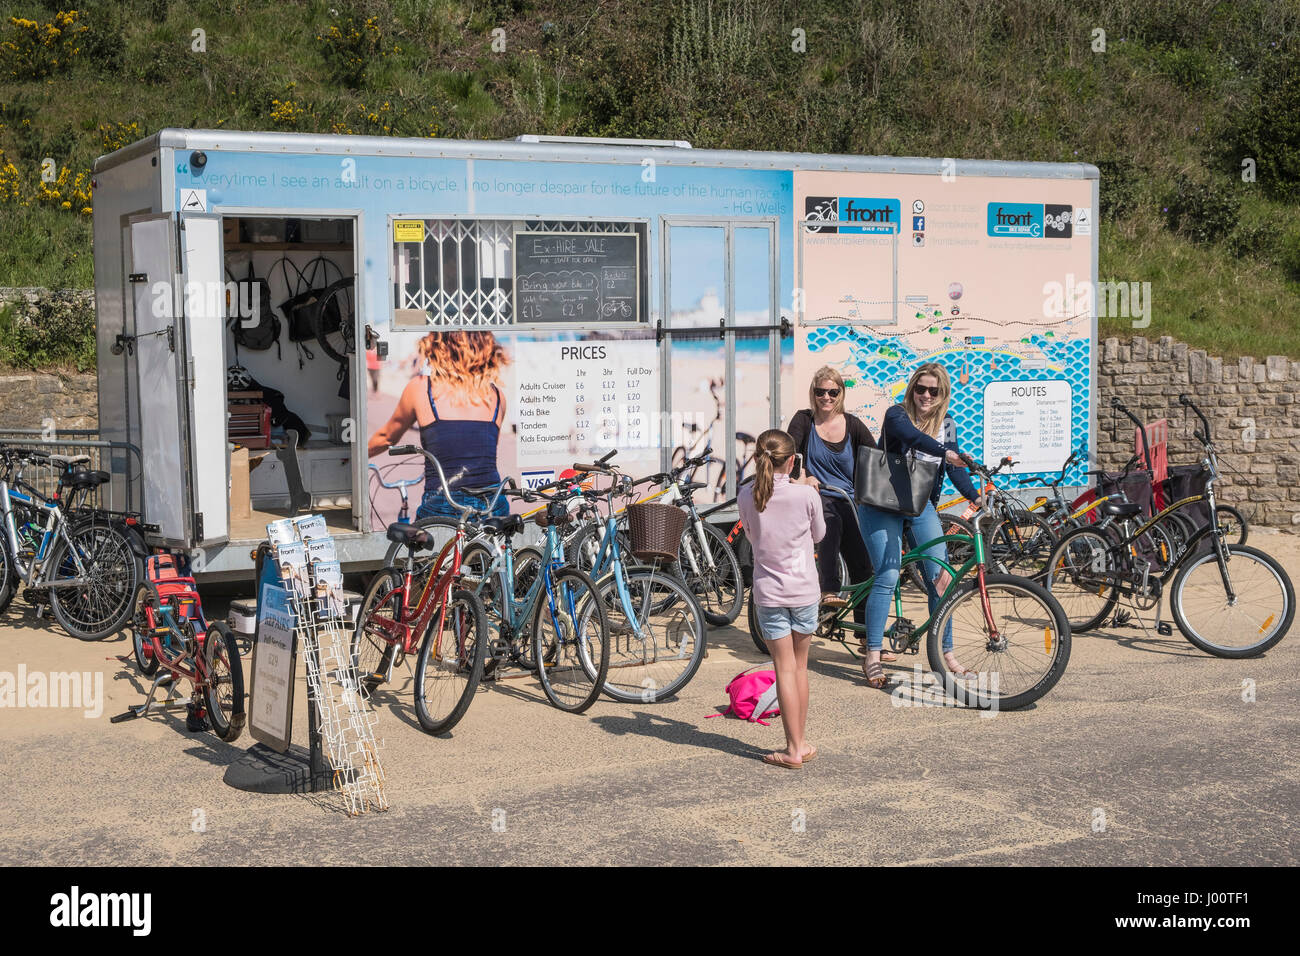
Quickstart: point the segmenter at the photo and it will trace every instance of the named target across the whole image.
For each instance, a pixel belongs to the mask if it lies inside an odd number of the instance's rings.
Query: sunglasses
[[[815,388],[814,393],[816,397],[827,397],[834,398],[838,397],[840,393],[840,389],[836,388],[830,388],[826,389],[822,388]]]
[[[937,398],[941,395],[941,387],[929,387],[918,384],[914,386],[914,392],[917,394],[927,394],[932,397]]]

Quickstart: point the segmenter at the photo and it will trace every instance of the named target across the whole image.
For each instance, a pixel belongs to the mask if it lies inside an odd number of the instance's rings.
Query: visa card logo
[[[987,232],[988,236],[1038,238],[1043,237],[1044,221],[1044,208],[1042,204],[1026,203],[1000,203],[992,202],[987,205]]]
[[[538,488],[555,480],[555,474],[553,470],[546,471],[525,471],[520,474],[525,488],[530,489]]]
[[[807,196],[805,200],[805,230],[810,233],[831,234],[896,234],[899,230],[902,222],[900,199],[890,198]]]

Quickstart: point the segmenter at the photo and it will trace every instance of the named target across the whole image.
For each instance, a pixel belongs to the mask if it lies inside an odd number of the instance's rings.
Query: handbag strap
[[[303,271],[311,270],[309,288],[317,288],[316,283],[317,270],[321,270],[323,281],[322,288],[327,287],[331,284],[329,278],[329,269],[331,268],[338,274],[338,281],[343,280],[342,268],[322,254],[307,263]]]
[[[272,267],[280,266],[285,282],[286,292],[292,299],[304,291],[303,286],[306,281],[302,270],[286,256],[282,256]],[[291,285],[289,280],[287,267],[292,267],[296,274],[296,281]]]

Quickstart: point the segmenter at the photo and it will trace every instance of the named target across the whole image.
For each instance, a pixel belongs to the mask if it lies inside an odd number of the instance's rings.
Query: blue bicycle
[[[546,507],[533,518],[546,531],[542,549],[521,549],[525,559],[518,562],[512,539],[523,531],[526,523],[521,515],[493,516],[485,509],[474,516],[481,535],[465,547],[462,559],[462,585],[479,597],[497,634],[490,644],[484,670],[485,678],[497,679],[505,666],[512,664],[537,672],[547,698],[558,708],[580,714],[592,705],[604,686],[610,663],[610,627],[604,604],[593,581],[584,571],[565,563],[561,529],[570,519],[569,501],[575,494],[568,479],[561,479],[535,489],[519,490],[509,477],[493,489],[463,489],[468,493],[507,494],[529,502],[546,499]],[[553,496],[542,494],[553,489],[559,492]]]
[[[607,476],[610,484],[602,491],[582,490],[586,510],[593,510],[602,496],[607,504],[598,539],[583,566],[589,566],[610,624],[611,646],[610,675],[605,684],[605,694],[618,701],[650,703],[667,698],[681,690],[696,674],[706,652],[706,615],[697,598],[688,585],[669,570],[677,561],[677,545],[657,556],[650,552],[637,553],[638,562],[629,566],[623,555],[625,533],[618,526],[614,496],[634,497],[634,481],[607,462],[617,452],[611,452],[594,464],[574,463],[574,470],[582,474]]]

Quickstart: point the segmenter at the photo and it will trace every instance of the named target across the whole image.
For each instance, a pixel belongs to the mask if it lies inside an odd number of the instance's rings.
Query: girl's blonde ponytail
[[[759,435],[756,444],[755,457],[754,503],[758,512],[763,512],[773,493],[775,469],[783,466],[795,452],[795,444],[790,435],[780,429],[769,429]]]

